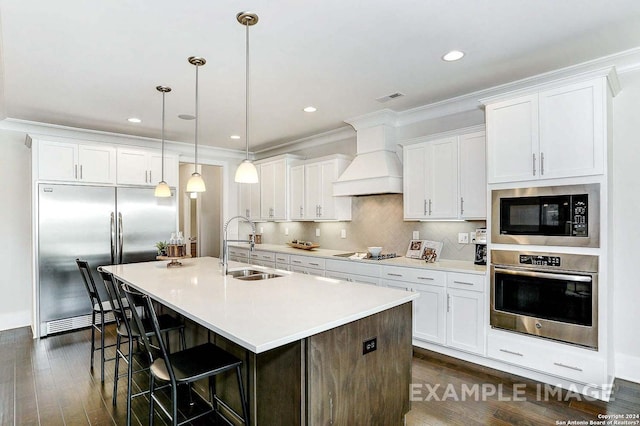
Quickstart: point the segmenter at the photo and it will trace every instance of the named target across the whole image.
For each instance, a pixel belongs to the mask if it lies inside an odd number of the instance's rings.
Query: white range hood
[[[402,177],[403,176],[402,165],[396,152],[395,133],[395,128],[387,123],[371,125],[371,120],[366,120],[364,125],[353,120],[348,122],[356,129],[356,156],[352,162],[333,185],[333,196],[351,196],[396,193],[403,193]]]

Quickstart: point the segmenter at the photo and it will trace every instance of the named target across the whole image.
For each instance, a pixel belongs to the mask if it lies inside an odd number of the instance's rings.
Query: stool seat
[[[187,383],[191,382],[227,371],[241,365],[242,361],[231,354],[210,343],[207,343],[177,352],[168,355],[170,364],[173,369],[176,382],[181,383]],[[164,359],[160,358],[155,360],[151,366],[151,371],[157,379],[164,381],[170,381],[171,379]]]

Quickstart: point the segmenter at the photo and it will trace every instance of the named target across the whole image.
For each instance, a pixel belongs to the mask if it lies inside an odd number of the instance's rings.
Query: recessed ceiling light
[[[315,112],[318,110],[314,107],[312,106],[308,106],[303,109],[304,112]]]
[[[240,137],[239,135],[231,135],[230,138],[231,139],[237,140],[241,138]]]
[[[130,117],[132,118],[128,118],[127,121],[131,123],[141,123],[142,121],[141,119],[134,117]]]
[[[195,116],[190,114],[180,114],[179,113],[178,118],[185,120],[194,120],[195,118]]]
[[[456,50],[453,50],[443,55],[442,59],[445,61],[456,61],[462,58],[465,54],[464,52]]]

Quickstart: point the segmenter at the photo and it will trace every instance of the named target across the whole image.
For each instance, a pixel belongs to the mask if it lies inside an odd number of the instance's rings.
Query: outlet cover
[[[469,234],[465,232],[463,233],[458,233],[458,243],[461,244],[468,244],[469,242]]]
[[[318,228],[317,227],[315,233],[316,237],[320,237],[320,229]]]
[[[260,234],[264,234],[264,229],[262,226],[259,228]]]
[[[420,234],[419,231],[413,231],[412,235],[412,239],[417,240],[420,238]]]
[[[474,230],[473,232],[469,232],[469,242],[473,244],[474,243],[476,242],[476,234]]]
[[[285,236],[288,236],[289,234],[289,229],[287,228],[285,228],[284,233]]]
[[[340,236],[342,239],[346,239],[346,231],[345,229],[341,229]]]

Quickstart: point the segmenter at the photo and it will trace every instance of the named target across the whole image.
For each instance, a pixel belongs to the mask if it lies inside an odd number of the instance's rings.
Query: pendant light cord
[[[165,133],[165,91],[162,91],[162,130],[161,135],[162,139],[161,150],[161,182],[164,182],[164,155]]]
[[[246,83],[245,92],[246,96],[245,111],[245,129],[246,151],[246,160],[250,159],[249,158],[249,100],[250,96],[249,77],[250,68],[249,51],[249,20],[247,20],[245,24],[246,30],[246,66],[245,85]]]
[[[195,154],[194,173],[197,173],[198,159],[198,122],[199,118],[198,105],[199,104],[198,97],[198,71],[200,65],[196,64],[196,74],[195,97]]]

